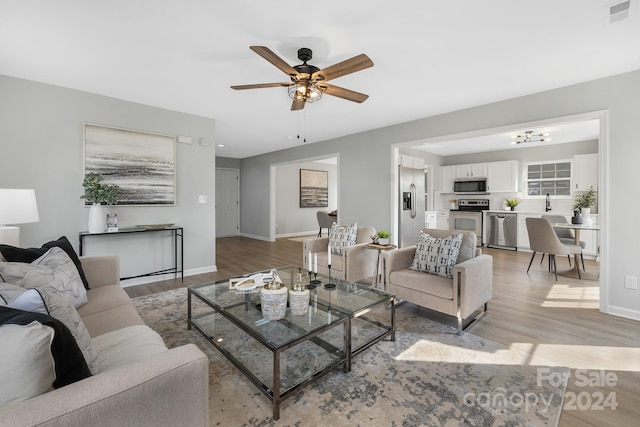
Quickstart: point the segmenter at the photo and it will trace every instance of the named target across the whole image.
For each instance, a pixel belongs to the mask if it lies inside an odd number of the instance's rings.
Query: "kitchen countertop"
[[[501,210],[489,210],[483,212],[490,213],[513,213],[525,215],[562,215],[568,217],[573,217],[573,211],[569,212],[565,212],[551,211],[547,212],[533,211],[523,211],[517,210],[513,211]],[[591,213],[591,216],[597,216],[598,214]]]

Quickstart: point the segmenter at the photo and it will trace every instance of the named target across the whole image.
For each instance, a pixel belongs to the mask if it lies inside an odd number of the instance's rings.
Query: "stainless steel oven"
[[[477,246],[482,246],[483,224],[483,211],[488,210],[489,208],[489,199],[460,199],[458,202],[458,209],[450,211],[449,219],[450,229],[453,232],[471,231],[475,233],[477,237]]]

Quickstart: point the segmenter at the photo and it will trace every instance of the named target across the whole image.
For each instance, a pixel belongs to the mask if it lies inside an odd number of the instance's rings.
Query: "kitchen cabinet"
[[[441,230],[449,230],[449,212],[447,211],[438,211],[437,224],[437,228]]]
[[[471,164],[455,165],[455,178],[480,177],[487,177],[487,163],[478,163],[476,164]]]
[[[426,211],[425,214],[425,226],[426,228],[437,229],[438,227],[438,212],[434,211]]]
[[[401,155],[400,158],[400,166],[416,169],[424,169],[424,159],[405,155]]]
[[[491,162],[487,164],[487,190],[490,192],[518,192],[518,180],[519,162],[515,160],[507,161]]]
[[[593,154],[575,155],[573,161],[573,191],[588,191],[591,186],[597,190],[598,188],[598,171],[599,155],[597,153]]]
[[[453,193],[453,184],[455,177],[455,172],[456,166],[440,166],[440,193]]]
[[[526,223],[526,218],[540,218],[543,214],[525,214],[517,213],[517,235],[518,249],[530,250],[530,246],[528,233]]]

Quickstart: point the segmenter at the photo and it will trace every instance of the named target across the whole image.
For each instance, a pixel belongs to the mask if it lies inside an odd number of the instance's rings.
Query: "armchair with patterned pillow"
[[[331,245],[331,277],[352,282],[371,283],[374,275],[377,258],[377,252],[366,247],[371,241],[370,236],[377,232],[373,227],[352,225],[339,225],[335,222],[329,230],[329,236],[305,240],[303,244],[303,267],[309,266],[309,255],[313,264],[317,255],[317,269],[319,274],[328,275],[328,249]]]
[[[419,235],[417,245],[393,250],[383,254],[384,289],[399,299],[457,318],[458,335],[487,312],[487,303],[492,297],[492,257],[482,253],[481,249],[476,247],[476,236],[473,232],[453,233],[449,231],[423,228]],[[464,329],[464,320],[479,312]]]

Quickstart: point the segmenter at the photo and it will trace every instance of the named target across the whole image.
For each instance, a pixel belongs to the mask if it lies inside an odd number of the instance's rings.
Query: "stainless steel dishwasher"
[[[517,250],[517,213],[503,213],[491,212],[486,214],[487,216],[487,246],[504,249]]]

